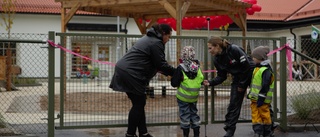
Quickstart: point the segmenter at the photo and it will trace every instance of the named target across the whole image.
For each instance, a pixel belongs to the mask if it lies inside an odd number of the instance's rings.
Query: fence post
[[[280,126],[285,132],[287,129],[287,86],[287,65],[286,54],[286,50],[284,49],[280,51],[280,105],[281,119]],[[280,46],[282,46],[286,44],[286,37],[281,37],[280,42]]]
[[[55,96],[55,88],[54,90],[55,75],[54,70],[55,72],[55,55],[54,57],[55,51],[55,49],[52,45],[51,47],[48,43],[48,54],[49,58],[48,69],[48,77],[49,75],[48,82],[48,137],[54,137],[54,129],[55,131],[54,122],[55,117],[54,114],[54,108],[55,100],[54,102]],[[54,43],[55,32],[51,31],[49,33],[49,40],[53,41]]]
[[[277,96],[278,97],[277,93],[278,87],[277,89],[278,85],[278,82],[277,84],[278,79],[277,70],[277,54],[273,54],[273,58],[272,61],[276,63],[273,63],[272,65],[274,72],[274,80],[275,78],[273,93],[273,118],[272,116],[273,121],[277,121],[279,109],[278,108],[278,100]],[[273,50],[277,48],[277,42],[275,39],[273,42]]]
[[[154,98],[154,87],[149,87],[149,92],[150,98]]]
[[[166,86],[162,86],[162,97],[164,97],[165,99],[166,95]]]

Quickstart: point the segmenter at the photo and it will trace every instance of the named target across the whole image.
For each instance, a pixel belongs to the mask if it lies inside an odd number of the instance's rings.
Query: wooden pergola
[[[66,26],[67,24],[75,14],[76,12],[81,11],[91,12],[96,13],[101,15],[116,16],[134,18],[135,21],[141,33],[141,34],[145,34],[147,29],[157,22],[157,19],[162,18],[168,18],[172,17],[176,19],[176,35],[180,36],[181,34],[182,17],[204,16],[228,15],[233,21],[242,31],[242,35],[246,36],[247,27],[246,26],[246,8],[251,7],[251,4],[246,3],[236,0],[54,0],[61,3],[61,32],[66,32]],[[180,52],[180,43],[177,39],[177,59],[179,58]],[[139,18],[143,20],[142,25],[139,21]],[[152,20],[147,24],[145,20]]]
[[[97,13],[103,15],[116,16],[134,18],[137,25],[140,30],[141,34],[145,34],[147,29],[153,24],[160,18],[168,18],[172,17],[176,19],[177,23],[177,35],[181,35],[181,21],[183,17],[198,16],[228,15],[239,28],[243,31],[242,35],[246,37],[246,10],[244,9],[251,7],[251,4],[245,3],[238,0],[55,0],[55,2],[61,2],[61,31],[64,32],[66,31],[66,26],[73,16],[77,11],[84,11]],[[146,24],[145,20],[151,20],[151,23]],[[141,24],[138,19],[143,19],[143,23]]]

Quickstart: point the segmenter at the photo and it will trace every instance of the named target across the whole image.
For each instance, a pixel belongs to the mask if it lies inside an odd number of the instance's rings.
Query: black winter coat
[[[239,87],[244,89],[248,87],[250,85],[252,77],[252,74],[255,67],[255,63],[253,62],[252,58],[245,53],[243,49],[242,50],[239,46],[231,44],[233,45],[228,45],[228,47],[222,51],[221,55],[216,55],[214,59],[214,64],[217,70],[217,77],[210,81],[210,85],[213,86],[220,84],[225,80],[227,79],[227,73],[228,73],[232,74],[233,78],[233,83],[237,83]]]
[[[148,30],[147,35],[138,40],[134,46],[116,63],[114,75],[111,82],[109,87],[116,91],[129,92],[136,94],[141,95],[145,94],[146,86],[148,86],[149,82],[155,75],[159,71],[165,75],[173,75],[175,68],[169,65],[165,59],[165,46],[162,39],[162,35],[158,33],[152,29]]]

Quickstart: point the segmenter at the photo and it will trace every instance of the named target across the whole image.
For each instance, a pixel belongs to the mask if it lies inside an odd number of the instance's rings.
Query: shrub
[[[6,123],[4,117],[3,118],[2,114],[0,114],[0,128],[5,128],[6,127],[5,124]]]
[[[22,84],[37,84],[36,79],[26,78],[14,78],[13,81],[14,84],[19,84],[17,85]]]
[[[292,100],[292,107],[294,111],[295,111],[297,115],[300,119],[304,119],[304,120],[309,118],[311,112],[316,109],[320,109],[320,97],[319,99],[320,93],[313,89],[312,90],[308,89],[308,92],[304,94],[299,94],[293,97]]]

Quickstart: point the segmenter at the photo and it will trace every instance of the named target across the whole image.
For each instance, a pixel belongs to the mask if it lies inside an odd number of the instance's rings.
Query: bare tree
[[[4,25],[4,26],[6,30],[8,35],[8,39],[10,39],[11,30],[15,13],[16,9],[16,4],[15,6],[16,0],[2,0],[1,6],[2,10],[1,15],[2,22],[0,25]],[[11,91],[12,89],[11,80],[12,62],[11,48],[11,44],[10,42],[6,44],[8,44],[8,48],[6,50],[6,66],[7,70],[6,75],[6,86],[5,86],[7,91]]]

